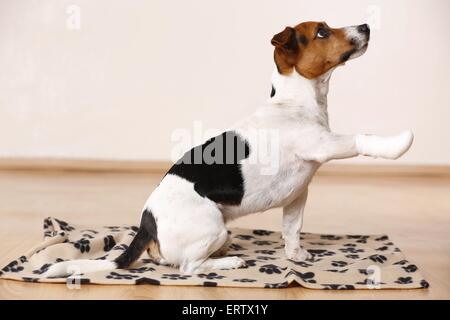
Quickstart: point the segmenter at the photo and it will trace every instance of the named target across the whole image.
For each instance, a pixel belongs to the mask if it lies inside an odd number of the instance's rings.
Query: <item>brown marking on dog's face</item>
[[[285,75],[290,74],[294,69],[303,76],[309,79],[315,78],[325,73],[334,67],[345,62],[351,58],[361,55],[366,51],[369,39],[370,31],[367,25],[354,26],[336,29],[331,28],[324,22],[306,22],[293,27],[286,27],[285,30],[277,34],[273,37],[271,42],[275,47],[274,58],[279,72]]]

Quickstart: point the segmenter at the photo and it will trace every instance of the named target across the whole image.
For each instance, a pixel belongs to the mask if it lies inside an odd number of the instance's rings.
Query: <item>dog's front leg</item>
[[[405,131],[395,136],[384,137],[375,135],[367,135],[363,134],[353,135],[340,135],[332,133],[321,134],[320,141],[309,160],[314,160],[323,163],[330,160],[354,157],[360,155],[370,156],[375,158],[396,159],[405,153],[411,146],[413,139],[413,135],[411,131]]]
[[[303,219],[303,214],[308,192],[307,188],[298,198],[288,205],[283,208],[283,238],[285,242],[285,251],[288,259],[296,261],[303,261],[310,258],[311,256],[306,250],[301,247],[300,242],[300,232],[302,227]]]

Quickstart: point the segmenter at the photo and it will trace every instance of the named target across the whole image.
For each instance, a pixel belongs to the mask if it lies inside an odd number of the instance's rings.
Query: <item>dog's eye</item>
[[[323,39],[324,38],[328,38],[330,34],[329,31],[323,28],[320,28],[317,32],[316,37],[319,38]]]

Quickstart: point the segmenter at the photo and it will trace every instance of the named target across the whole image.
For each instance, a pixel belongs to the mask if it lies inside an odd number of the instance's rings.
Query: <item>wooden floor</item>
[[[283,289],[260,289],[142,286],[116,286],[82,285],[80,290],[70,290],[61,284],[37,284],[0,280],[0,299],[214,299],[450,299],[450,178],[367,177],[317,176],[312,183],[306,208],[304,230],[309,232],[370,234],[387,233],[403,251],[407,257],[418,265],[431,286],[428,290],[383,290],[329,291],[306,289],[299,287]],[[128,223],[137,224],[141,207],[162,175],[156,174],[43,172],[21,171],[0,171],[0,265],[4,265],[26,251],[42,238],[42,220],[49,215],[89,225],[98,225]],[[266,213],[250,216],[232,223],[236,226],[279,230],[281,222],[280,210],[274,210]]]

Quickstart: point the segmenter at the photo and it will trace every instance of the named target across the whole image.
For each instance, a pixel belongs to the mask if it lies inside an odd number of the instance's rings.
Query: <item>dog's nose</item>
[[[370,29],[368,24],[362,24],[357,27],[357,31],[361,33],[368,34],[370,34]]]

